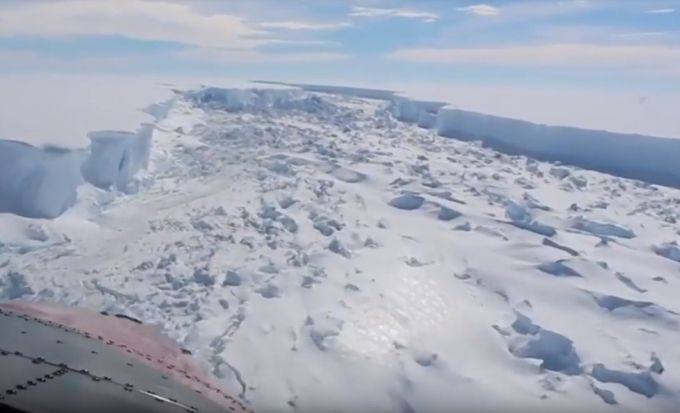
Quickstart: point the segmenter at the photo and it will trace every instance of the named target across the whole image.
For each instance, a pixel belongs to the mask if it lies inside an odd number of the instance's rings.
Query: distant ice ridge
[[[541,160],[554,161],[657,184],[680,187],[680,140],[647,136],[535,124],[524,121],[493,116],[460,110],[450,107],[444,107],[439,112],[437,122],[438,135],[464,140],[481,140],[484,145],[506,153],[524,155]]]
[[[391,100],[395,98],[396,92],[390,90],[372,89],[356,87],[338,86],[320,85],[266,81],[259,80],[252,83],[254,83],[292,87],[301,89],[310,92],[315,92],[349,96],[371,99],[384,100]]]
[[[556,126],[551,126],[461,110],[440,102],[423,101],[397,95],[396,92],[368,89],[268,82],[296,87],[309,91],[350,95],[391,101],[391,111],[397,119],[429,129],[435,129],[440,136],[469,141],[480,141],[486,146],[511,155],[523,155],[540,160],[557,162],[651,183],[680,188],[680,139],[676,139]]]
[[[210,109],[218,109],[231,112],[240,111],[264,111],[273,109],[284,110],[300,110],[310,113],[317,113],[328,108],[317,95],[305,93],[296,89],[227,89],[212,87],[208,87],[199,90],[184,92],[184,96],[192,100],[201,106]]]
[[[392,103],[391,107],[391,111],[396,118],[404,122],[418,124],[418,126],[428,129],[434,128],[436,126],[438,110],[448,104],[443,102],[429,101],[414,100],[406,98],[395,98]]]
[[[84,182],[88,182],[102,189],[114,188],[123,192],[133,192],[136,188],[133,174],[147,166],[150,150],[153,125],[143,125],[137,133],[114,131],[98,131],[90,133],[91,145],[87,150],[69,150],[51,147],[39,148],[25,143],[8,140],[0,140],[0,213],[9,213],[30,218],[55,219],[77,202],[77,189]]]
[[[480,140],[484,145],[511,155],[523,155],[543,161],[553,161],[652,183],[676,187],[680,187],[680,139],[675,139],[565,127],[536,124],[529,122],[460,110],[442,103],[396,98],[393,105],[397,109],[393,112],[397,119],[429,129],[434,128],[440,136],[469,141]]]

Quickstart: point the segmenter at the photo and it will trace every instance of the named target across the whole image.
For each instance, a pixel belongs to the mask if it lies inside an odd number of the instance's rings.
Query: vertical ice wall
[[[395,117],[403,122],[417,124],[421,127],[429,129],[434,127],[436,123],[437,114],[440,108],[445,106],[446,103],[434,101],[430,101],[414,100],[406,98],[395,98],[390,106],[390,110]]]
[[[0,140],[0,213],[10,213],[26,217],[52,219],[58,217],[67,209],[74,205],[77,199],[77,188],[85,180],[100,188],[105,189],[115,188],[128,193],[136,189],[134,178],[136,172],[147,167],[150,151],[153,125],[144,124],[137,133],[117,131],[97,131],[90,134],[91,144],[89,150],[68,150],[56,148],[39,148],[22,142],[7,140]]]
[[[556,161],[584,168],[663,185],[680,187],[680,139],[663,138],[630,134],[614,133],[603,131],[544,125],[518,120],[470,112],[448,107],[439,110],[437,121],[438,135],[464,140],[481,140],[484,145],[506,153],[529,156],[541,160]]]
[[[52,148],[41,149],[25,143],[0,139],[0,213],[11,213],[31,218],[56,218],[76,202],[77,194],[76,190],[82,181],[80,170],[80,165],[85,155],[83,151],[75,151]]]
[[[146,168],[149,158],[153,125],[146,124],[136,133],[121,131],[95,131],[87,134],[91,141],[89,156],[82,165],[82,173],[85,180],[100,188],[105,189],[115,188],[124,192],[131,192],[135,190],[131,186],[133,175],[141,169]]]

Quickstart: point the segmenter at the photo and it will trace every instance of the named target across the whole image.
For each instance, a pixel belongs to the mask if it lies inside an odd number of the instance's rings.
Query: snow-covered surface
[[[388,90],[361,89],[345,87],[271,82],[259,82],[291,86],[307,91],[356,96],[391,101],[390,111],[398,120],[428,129],[436,128],[439,135],[464,140],[477,140],[490,147],[507,154],[528,156],[540,160],[560,162],[580,167],[663,185],[680,187],[680,139],[611,132],[598,130],[546,125],[463,110],[439,101],[417,99]]]
[[[305,83],[261,82],[270,85],[284,85],[302,88],[311,91],[336,93],[387,100],[399,97],[414,101],[446,102],[459,109],[547,125],[561,125],[584,129],[603,130],[617,133],[667,137],[680,139],[680,124],[677,120],[677,109],[680,105],[680,96],[671,88],[666,91],[621,92],[591,85],[569,85],[565,87],[550,87],[477,83],[466,80],[457,80],[454,75],[447,83],[428,83],[424,80],[407,82],[374,82],[357,87],[347,87],[326,83],[322,85]]]
[[[396,120],[391,102],[300,91],[213,91],[187,92],[161,111],[152,138],[148,169],[139,176],[137,193],[107,192],[88,184],[79,186],[77,203],[56,220],[33,220],[0,213],[0,298],[46,300],[125,313],[158,325],[191,350],[256,411],[452,411],[503,411],[511,407],[528,411],[676,411],[680,398],[680,307],[679,190],[503,153],[465,141],[438,137],[437,131]]]

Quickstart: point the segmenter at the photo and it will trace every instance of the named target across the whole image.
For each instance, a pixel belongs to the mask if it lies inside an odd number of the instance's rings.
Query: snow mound
[[[34,294],[34,290],[30,286],[24,274],[10,270],[3,278],[0,278],[0,299],[7,300],[11,300],[20,298],[24,296]]]
[[[459,217],[463,215],[461,212],[445,206],[440,206],[440,207],[437,218],[440,220],[445,221],[450,221]]]
[[[675,312],[653,302],[647,301],[641,301],[623,298],[619,296],[589,292],[598,306],[606,310],[622,317],[629,318],[648,319],[650,321],[667,323],[669,325],[676,325],[678,313]]]
[[[328,167],[328,173],[334,177],[344,182],[349,183],[358,183],[363,181],[367,179],[367,176],[365,174],[337,165],[332,166]]]
[[[564,245],[562,245],[548,238],[544,238],[542,242],[542,245],[551,247],[565,252],[572,256],[579,256],[579,255],[578,251],[574,250],[574,249]]]
[[[425,199],[421,196],[415,194],[407,193],[393,199],[389,203],[389,205],[395,208],[408,211],[415,210],[419,209],[424,203]]]
[[[528,358],[541,360],[541,367],[549,370],[561,372],[568,374],[579,374],[581,370],[580,366],[581,360],[574,348],[572,340],[558,333],[543,328],[535,324],[527,317],[520,313],[517,313],[517,318],[511,327],[522,336],[516,337],[510,344],[509,349],[512,354],[520,358]]]
[[[63,213],[67,209],[75,204],[77,197],[77,187],[82,181],[80,166],[84,156],[83,152],[66,150],[55,148],[39,148],[23,143],[14,141],[0,140],[0,213],[10,213],[31,218],[55,218]]]
[[[659,393],[659,385],[654,378],[651,373],[647,371],[634,373],[610,369],[598,362],[592,369],[591,376],[597,380],[604,383],[615,383],[623,385],[633,392],[643,395],[650,398]]]
[[[539,270],[545,273],[559,277],[582,277],[582,275],[578,272],[566,264],[567,260],[560,260],[541,264],[538,267]]]
[[[586,232],[603,237],[616,237],[628,239],[635,238],[636,234],[631,229],[619,224],[599,222],[582,217],[578,217],[572,220],[571,227],[574,229]]]
[[[506,217],[510,220],[511,224],[519,228],[545,236],[550,237],[554,236],[557,232],[555,228],[549,225],[541,223],[533,219],[531,214],[527,206],[521,205],[511,200],[507,202],[506,209]]]
[[[655,246],[653,249],[656,254],[677,262],[680,262],[680,247],[677,242],[673,241],[675,242],[666,243],[659,246]]]

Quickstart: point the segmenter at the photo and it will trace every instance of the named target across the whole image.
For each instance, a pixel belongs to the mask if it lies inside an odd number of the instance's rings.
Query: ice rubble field
[[[421,103],[387,96],[385,101],[355,97],[351,90],[234,90],[212,89],[181,93],[155,110],[156,128],[144,127],[135,134],[118,132],[94,133],[88,151],[43,150],[16,142],[0,141],[0,209],[28,216],[59,217],[50,221],[0,213],[0,299],[48,300],[124,313],[157,325],[190,349],[256,411],[484,411],[514,407],[530,411],[676,411],[680,398],[680,289],[680,190],[503,153],[474,142],[442,138],[440,132],[514,153],[527,149],[498,147],[497,140],[531,143],[544,129],[528,133],[535,126],[491,117],[485,122],[435,102]],[[679,149],[666,141],[629,136],[623,145],[603,134],[605,143],[587,154],[570,153],[570,163],[676,185],[679,165],[666,159]],[[639,143],[639,169],[615,170],[631,158],[630,142]],[[534,157],[556,161],[554,144],[535,149]],[[595,154],[609,152],[611,163],[583,164]],[[570,130],[550,130],[551,139],[563,142]]]

